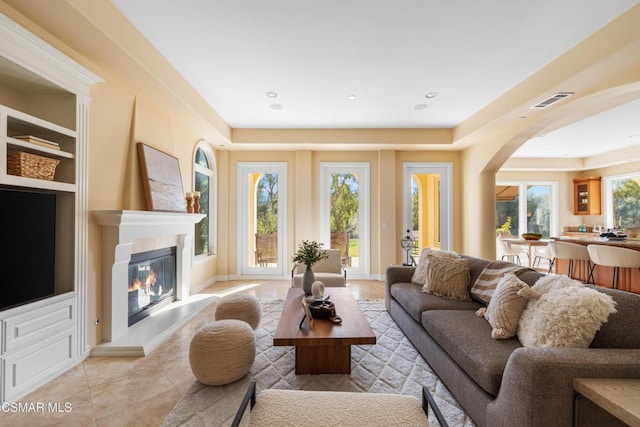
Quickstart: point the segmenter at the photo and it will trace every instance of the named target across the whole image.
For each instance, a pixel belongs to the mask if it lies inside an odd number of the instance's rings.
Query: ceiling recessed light
[[[629,138],[632,139],[640,139],[640,134],[632,134],[634,135],[630,135]]]
[[[277,104],[278,103],[274,104],[271,104],[270,107],[271,109],[276,110],[281,110],[283,109],[283,105],[281,104]]]
[[[425,97],[429,99],[434,98],[438,95],[438,92],[432,91],[434,92],[429,92],[425,94]]]
[[[278,96],[279,95],[275,92],[273,91],[269,91],[265,93],[268,98],[277,98]]]
[[[426,104],[418,104],[414,106],[414,110],[423,110],[427,108],[429,106]]]
[[[350,100],[354,100],[356,99],[356,95],[352,94],[348,96],[349,101]]]

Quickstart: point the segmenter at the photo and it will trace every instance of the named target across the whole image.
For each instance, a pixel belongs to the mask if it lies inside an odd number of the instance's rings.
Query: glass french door
[[[408,232],[415,241],[414,248],[411,254],[416,258],[424,247],[439,248],[445,250],[452,250],[452,204],[451,187],[452,167],[451,163],[404,163],[403,168],[403,237]]]
[[[239,239],[238,250],[239,254],[238,258],[239,270],[242,275],[284,275],[288,265],[285,248],[286,236],[286,222],[287,172],[286,163],[242,163],[238,163],[238,181],[239,187],[238,210],[238,233]]]
[[[325,248],[340,249],[343,268],[348,270],[348,278],[368,278],[370,269],[370,238],[369,234],[370,202],[369,190],[370,168],[368,163],[361,162],[353,163],[331,162],[323,162],[320,166],[320,182],[321,236]]]

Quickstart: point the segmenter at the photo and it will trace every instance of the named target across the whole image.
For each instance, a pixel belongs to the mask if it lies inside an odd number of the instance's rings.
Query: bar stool
[[[594,265],[598,265],[614,267],[612,283],[612,288],[617,289],[618,287],[619,271],[620,268],[640,268],[640,252],[636,250],[612,246],[592,244],[587,246],[588,252]]]
[[[546,246],[534,246],[534,252],[535,256],[532,264],[532,268],[537,269],[535,268],[540,268],[540,264],[542,260],[546,260],[551,268],[551,264],[553,259],[553,255],[551,253],[548,245]]]
[[[573,278],[574,266],[574,261],[582,260],[587,261],[589,269],[589,275],[586,283],[591,283],[594,265],[587,249],[584,245],[573,243],[557,241],[553,241],[549,243],[549,249],[553,258],[552,258],[549,269],[549,274],[550,274],[557,258],[567,259],[569,260],[568,277]]]

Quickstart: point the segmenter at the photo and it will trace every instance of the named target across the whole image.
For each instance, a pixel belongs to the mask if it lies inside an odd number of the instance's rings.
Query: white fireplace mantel
[[[193,225],[206,217],[202,214],[196,214],[173,212],[158,212],[144,211],[122,210],[98,210],[92,212],[98,223],[104,227],[116,227],[120,232],[121,241],[147,237],[155,237],[158,233],[157,227],[160,226],[169,229],[178,229],[181,231],[193,234]]]
[[[205,215],[184,213],[119,210],[102,210],[91,212],[102,227],[103,252],[102,317],[102,337],[105,342],[115,342],[130,334],[132,328],[141,329],[140,323],[154,322],[156,319],[147,318],[128,328],[128,268],[132,253],[145,251],[163,247],[176,246],[176,294],[178,302],[186,300],[190,294],[190,270],[192,255],[194,225],[205,217]]]

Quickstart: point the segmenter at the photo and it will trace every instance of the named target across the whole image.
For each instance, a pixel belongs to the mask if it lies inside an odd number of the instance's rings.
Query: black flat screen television
[[[51,193],[0,188],[0,233],[3,249],[0,258],[0,271],[2,283],[0,294],[0,310],[28,303],[55,294],[55,259],[56,195]]]

